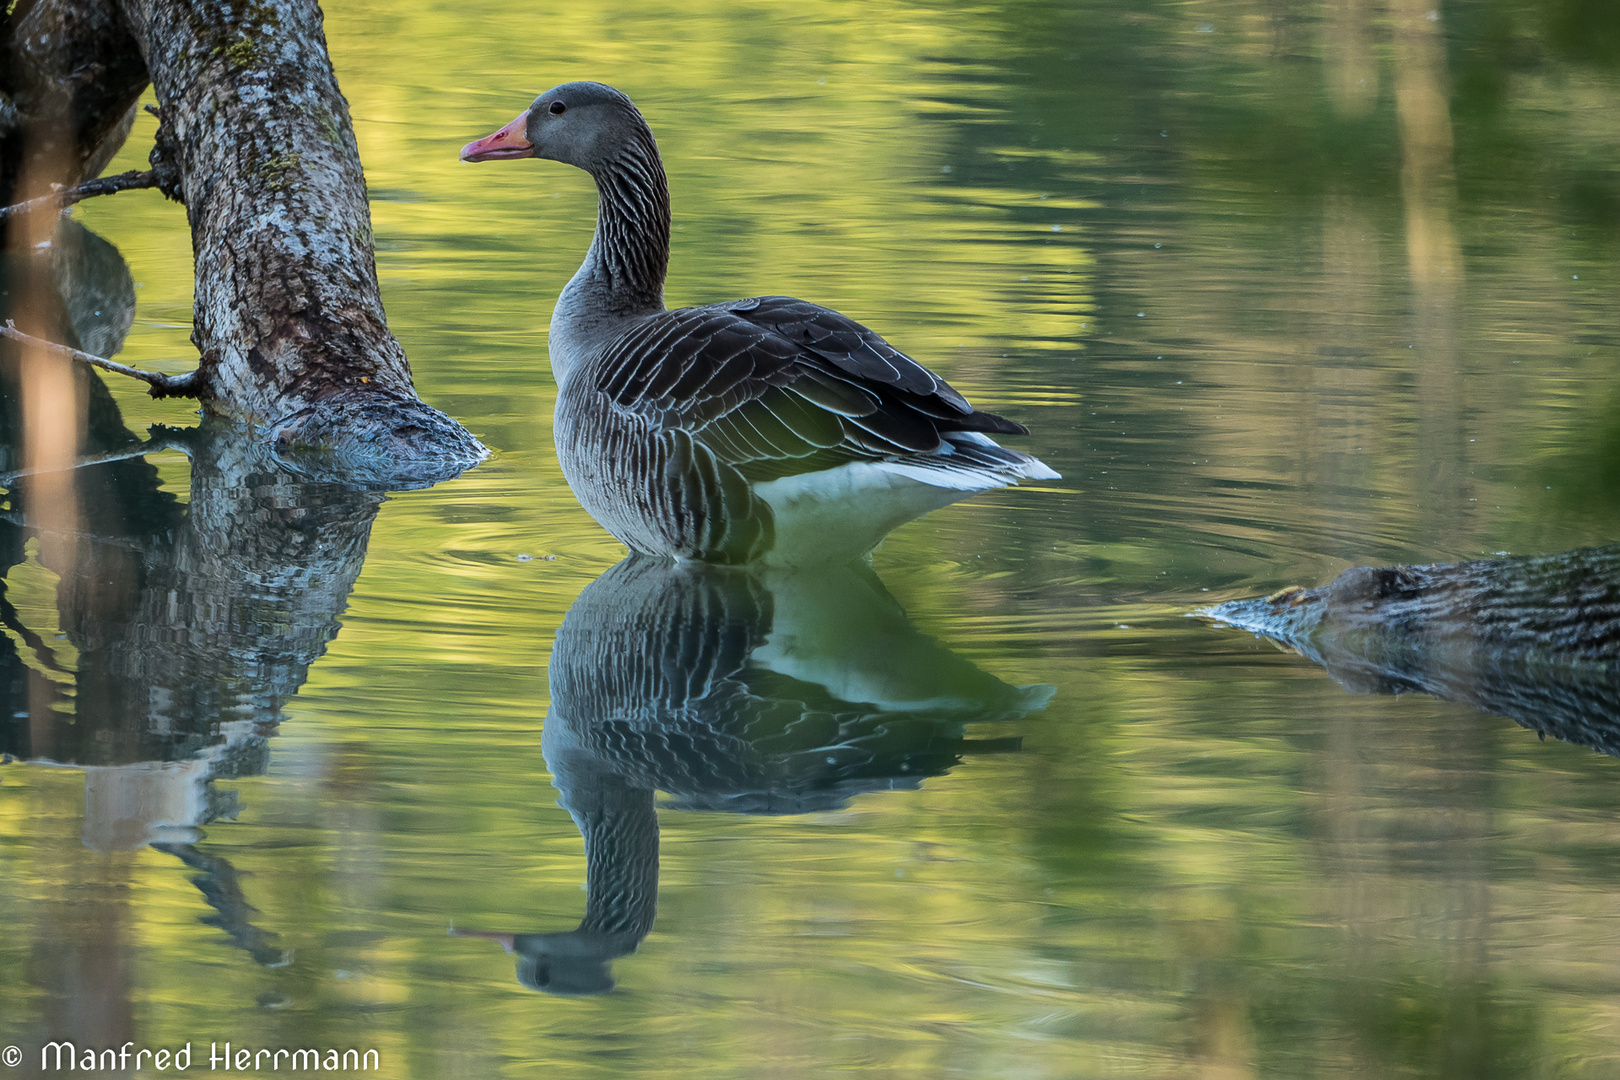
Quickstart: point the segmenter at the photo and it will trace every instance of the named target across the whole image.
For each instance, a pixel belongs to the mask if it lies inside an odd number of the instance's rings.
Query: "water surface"
[[[1620,34],[1605,4],[1500,0],[1448,5],[1038,2],[986,5],[331,2],[326,29],[368,171],[385,303],[425,399],[466,422],[497,456],[456,482],[383,497],[300,484],[268,462],[197,450],[78,471],[79,504],[101,531],[77,564],[40,521],[6,525],[11,764],[0,770],[0,1040],[30,1049],[59,1036],[91,1044],[375,1047],[392,1076],[810,1076],[1600,1077],[1620,1068],[1620,775],[1613,760],[1425,696],[1355,697],[1301,659],[1187,613],[1363,564],[1552,552],[1616,539],[1619,524]],[[571,498],[552,454],[545,322],[590,237],[590,180],[555,163],[459,164],[454,154],[552,84],[577,77],[616,83],[644,108],[665,153],[676,206],[672,304],[781,291],[837,306],[945,375],[979,405],[1021,420],[1064,481],[985,495],[899,529],[853,586],[851,626],[888,628],[898,680],[819,698],[766,663],[747,667],[738,750],[758,766],[724,790],[625,761],[553,783],[542,728],[566,702],[547,676],[571,605],[625,555]],[[625,906],[605,995],[543,995],[523,965],[586,917],[587,852],[570,806],[631,774],[656,777],[656,922]],[[124,361],[174,372],[188,368],[191,273],[183,212],[148,191],[87,203],[75,216],[123,252],[139,299]],[[123,426],[191,423],[180,406],[112,385]],[[688,592],[692,603],[792,606],[777,584]],[[833,726],[773,729],[785,701]],[[144,117],[116,168],[143,161],[153,125]]]

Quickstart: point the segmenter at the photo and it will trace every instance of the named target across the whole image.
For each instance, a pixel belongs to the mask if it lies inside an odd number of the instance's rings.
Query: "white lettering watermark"
[[[41,1073],[122,1072],[149,1070],[155,1072],[185,1074],[240,1072],[380,1072],[380,1052],[374,1048],[246,1047],[227,1042],[209,1042],[206,1059],[199,1050],[194,1057],[191,1041],[176,1047],[138,1047],[131,1041],[117,1047],[81,1046],[65,1039],[45,1043],[39,1052]],[[24,1052],[19,1046],[7,1046],[0,1053],[0,1063],[11,1069],[23,1064]]]

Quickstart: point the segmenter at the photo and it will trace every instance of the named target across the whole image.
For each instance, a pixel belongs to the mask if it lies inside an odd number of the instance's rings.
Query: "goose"
[[[591,173],[599,192],[595,234],[581,266],[560,294],[551,319],[548,346],[557,387],[554,435],[563,474],[588,514],[634,552],[679,560],[802,565],[856,558],[905,521],[983,490],[1060,476],[1034,456],[1000,446],[990,436],[1028,434],[1023,425],[973,408],[959,392],[870,329],[827,307],[783,295],[666,310],[663,294],[670,248],[671,203],[657,143],[642,114],[625,94],[599,82],[570,82],[546,91],[508,125],[463,147],[460,159],[475,162],[535,157],[570,164]]]

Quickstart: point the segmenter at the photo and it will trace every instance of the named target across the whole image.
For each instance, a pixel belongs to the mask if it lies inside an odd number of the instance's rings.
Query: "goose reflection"
[[[549,667],[551,702],[541,746],[560,799],[585,839],[587,900],[584,918],[574,930],[540,933],[457,932],[497,941],[517,957],[517,977],[525,986],[556,994],[602,994],[614,986],[609,962],[638,949],[656,914],[659,838],[655,792],[666,793],[665,808],[757,814],[793,814],[836,809],[860,793],[917,788],[926,777],[943,774],[967,754],[1017,750],[1017,738],[968,739],[967,724],[1010,720],[1046,706],[1052,687],[1007,685],[918,631],[869,567],[853,565],[790,572],[720,567],[631,556],[584,589],[559,629]]]

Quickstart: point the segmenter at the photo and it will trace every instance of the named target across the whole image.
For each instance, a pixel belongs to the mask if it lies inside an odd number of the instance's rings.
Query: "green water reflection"
[[[91,1043],[375,1046],[397,1076],[781,1075],[1602,1077],[1616,1071],[1620,779],[1611,760],[1431,698],[1352,697],[1298,658],[1183,617],[1193,608],[1370,563],[1555,551],[1616,540],[1620,347],[1620,34],[1613,5],[1593,0],[916,4],[334,3],[326,27],[368,170],[385,300],[425,398],[464,420],[498,457],[451,484],[387,497],[304,487],[263,461],[172,450],[79,474],[87,556],[65,577],[60,532],[5,523],[7,749],[37,761],[0,770],[0,1041],[24,1047],[65,1033]],[[676,206],[672,303],[782,291],[839,307],[947,376],[979,405],[1024,421],[1062,484],[988,494],[904,527],[872,564],[912,632],[999,687],[1056,686],[1047,708],[945,732],[948,739],[1021,740],[1021,752],[973,757],[920,783],[777,816],[658,809],[657,918],[601,997],[536,996],[481,933],[566,934],[586,908],[587,853],[542,745],[565,614],[624,554],[576,505],[551,455],[544,331],[552,300],[588,243],[594,193],[568,169],[462,167],[454,153],[548,85],[584,76],[619,84],[640,102],[664,148]],[[183,213],[151,193],[127,193],[76,212],[128,260],[138,305],[121,360],[164,371],[188,367],[191,272]],[[189,415],[122,385],[85,391],[108,449]],[[143,161],[152,123],[144,118],[115,169]]]

